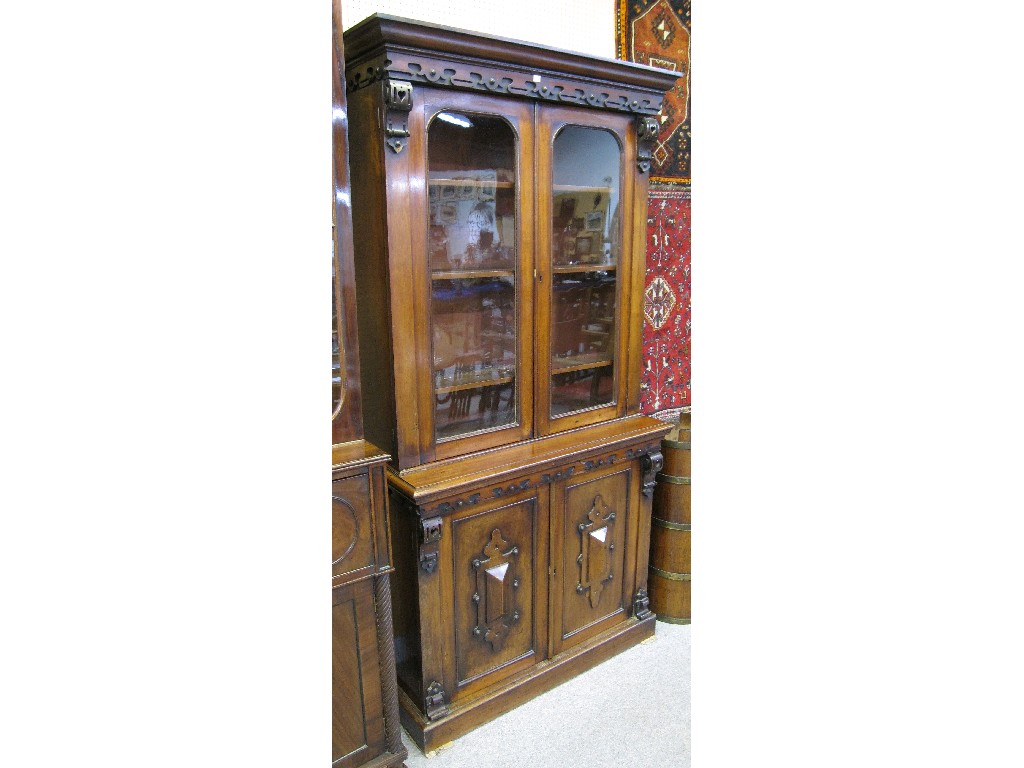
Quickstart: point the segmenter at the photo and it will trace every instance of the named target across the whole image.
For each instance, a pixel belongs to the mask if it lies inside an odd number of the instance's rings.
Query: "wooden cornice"
[[[590,56],[513,39],[489,36],[455,28],[419,22],[384,14],[374,14],[350,29],[344,36],[349,91],[355,90],[383,79],[405,80],[434,86],[492,92],[519,97],[643,114],[655,114],[660,108],[663,95],[679,77],[678,73],[624,61]]]

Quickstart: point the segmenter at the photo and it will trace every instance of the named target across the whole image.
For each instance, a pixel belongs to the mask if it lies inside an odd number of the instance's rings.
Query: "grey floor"
[[[624,768],[687,768],[690,764],[690,625],[674,625],[657,621],[655,636],[426,756],[404,731],[402,737],[409,751],[406,768]]]

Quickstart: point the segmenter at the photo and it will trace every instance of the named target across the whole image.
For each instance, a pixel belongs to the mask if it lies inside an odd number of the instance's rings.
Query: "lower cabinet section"
[[[502,475],[473,474],[473,464],[456,460],[420,473],[389,474],[394,556],[395,643],[402,722],[423,750],[434,749],[653,634],[655,625],[646,595],[653,475],[661,467],[658,440],[663,428],[632,441],[561,457],[559,462],[518,464],[500,453],[492,457]],[[447,478],[443,493],[434,492],[437,478]]]
[[[369,580],[333,589],[332,626],[332,682],[333,696],[332,727],[333,743],[332,754],[333,764],[341,768],[350,768],[364,764],[384,751],[384,726],[377,635],[372,586]]]

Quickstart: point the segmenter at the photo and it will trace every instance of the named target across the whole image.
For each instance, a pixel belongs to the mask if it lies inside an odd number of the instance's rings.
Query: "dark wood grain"
[[[390,498],[395,658],[402,721],[422,748],[434,748],[650,635],[655,624],[647,600],[651,499],[666,423],[639,415],[639,364],[645,248],[646,180],[637,161],[637,117],[654,113],[675,76],[662,71],[378,15],[347,32],[350,129],[360,149],[352,154],[352,184],[365,430],[393,457],[385,473]],[[601,135],[619,182],[619,229],[607,238],[617,258],[613,268],[600,271],[586,263],[575,273],[553,257],[555,137],[570,126],[574,134]],[[493,378],[516,384],[517,417],[486,420],[478,385],[494,368],[473,360],[485,331],[504,341],[514,325],[515,373],[502,366]],[[450,250],[449,226],[466,226],[457,209],[443,210],[444,198],[494,203],[491,219],[502,217],[501,241],[481,237]],[[562,410],[552,409],[552,340],[565,338],[559,359],[565,368],[599,364],[610,376],[565,392],[577,382],[562,380]],[[577,296],[562,306],[588,308],[585,323],[564,312],[557,331],[552,322],[554,271]],[[569,196],[608,189],[569,175],[558,182]],[[493,190],[485,195],[482,172],[494,168]],[[508,284],[514,283],[514,321],[508,322]],[[561,232],[559,254],[576,252]],[[384,548],[376,547],[377,568],[387,567]],[[504,361],[509,347],[491,346]],[[583,331],[598,335],[597,341],[583,341]],[[616,285],[613,306],[606,286]],[[370,474],[371,498],[379,490]]]
[[[632,603],[634,578],[626,563],[627,545],[626,533],[630,526],[636,527],[634,502],[629,496],[631,475],[636,470],[634,462],[608,468],[588,477],[567,482],[560,490],[556,509],[559,546],[552,548],[560,554],[560,571],[555,582],[560,598],[553,602],[552,651],[557,653],[574,644],[583,642],[623,619]]]

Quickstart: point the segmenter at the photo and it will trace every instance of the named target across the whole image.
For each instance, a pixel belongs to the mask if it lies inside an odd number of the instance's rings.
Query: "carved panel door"
[[[499,499],[482,509],[454,518],[451,523],[454,570],[453,578],[455,633],[454,644],[455,700],[539,662],[546,658],[547,614],[547,566],[548,488],[541,488],[506,499]]]
[[[552,488],[552,553],[559,553],[552,587],[551,635],[552,655],[590,638],[625,618],[631,612],[635,578],[636,551],[636,511],[631,507],[639,493],[639,477],[633,461],[607,468]]]

